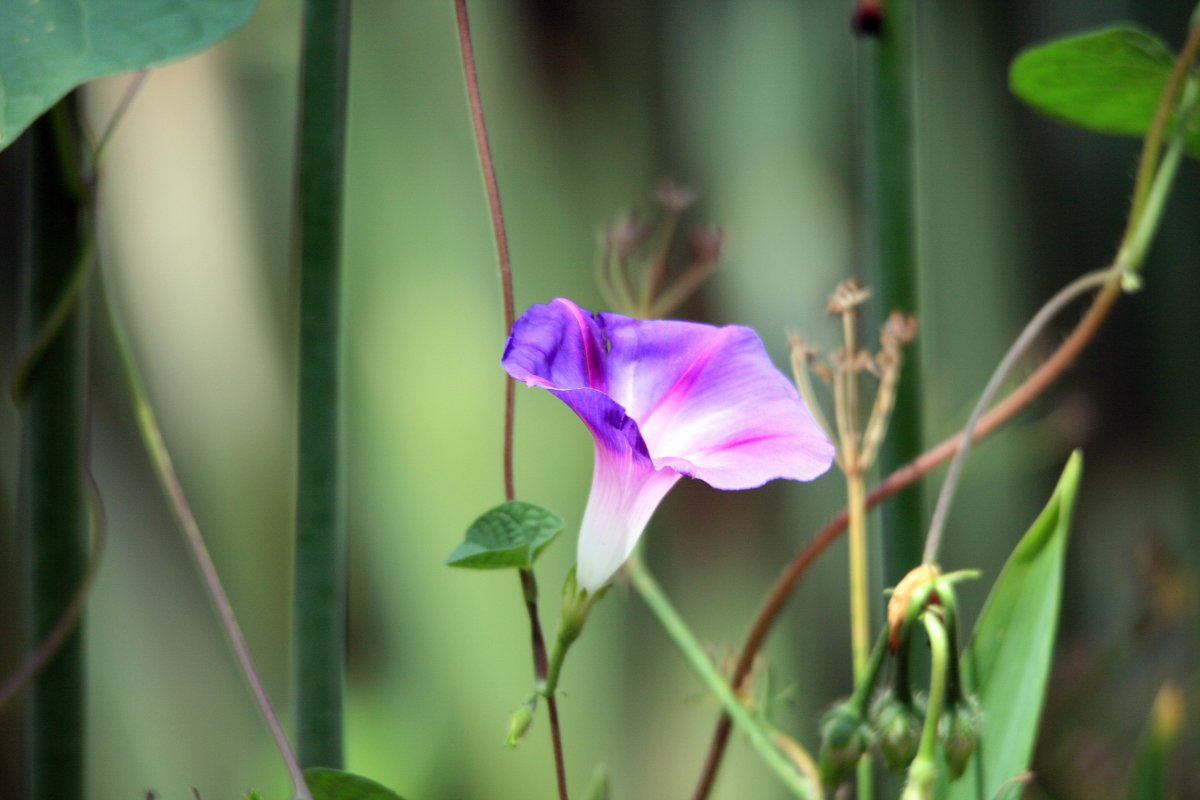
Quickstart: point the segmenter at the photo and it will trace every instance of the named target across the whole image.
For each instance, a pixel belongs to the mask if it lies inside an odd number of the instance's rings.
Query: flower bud
[[[982,721],[982,716],[978,699],[973,696],[968,696],[962,701],[946,708],[939,723],[939,734],[944,750],[946,760],[952,779],[957,779],[963,774],[978,742]]]
[[[912,702],[900,701],[890,689],[877,696],[871,711],[871,722],[879,752],[888,768],[901,774],[916,756],[922,735],[923,715]]]
[[[855,767],[868,748],[869,740],[867,727],[861,715],[848,701],[831,709],[822,719],[820,727],[822,738],[818,759],[821,779],[826,788],[831,789],[840,784]]]
[[[515,748],[528,730],[532,722],[537,703],[537,693],[532,693],[525,700],[513,713],[510,718],[509,729],[506,741],[508,747]]]

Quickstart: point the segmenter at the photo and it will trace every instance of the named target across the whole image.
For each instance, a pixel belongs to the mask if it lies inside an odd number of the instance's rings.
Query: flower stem
[[[456,21],[473,129],[485,184],[498,259],[504,318],[505,334],[510,333],[515,321],[515,303],[511,263],[502,203],[483,108],[466,0],[455,0]],[[532,649],[536,682],[541,685],[547,678],[547,655],[538,612],[536,584],[532,570],[520,569],[519,574],[530,623]],[[503,480],[506,500],[511,501],[516,499],[514,468],[515,384],[511,378],[505,378],[503,438]],[[567,800],[568,796],[565,769],[565,760],[555,696],[551,692],[546,698],[556,772],[556,784],[560,800]]]
[[[954,455],[933,513],[923,556],[924,563],[935,563],[950,506],[966,456],[969,451],[977,424],[997,393],[1010,371],[1057,314],[1078,297],[1113,280],[1113,270],[1106,268],[1083,275],[1066,286],[1050,299],[1027,324],[994,371],[972,412],[962,434],[962,444]]]
[[[839,462],[845,474],[847,483],[849,538],[849,568],[852,662],[855,685],[860,685],[864,680],[870,655],[869,565],[863,475],[869,464],[865,461],[859,416],[859,351],[857,339],[858,307],[867,294],[853,284],[844,284],[835,292],[830,309],[842,316],[844,347],[834,375],[834,386],[836,421],[839,434]],[[858,764],[858,795],[861,800],[871,800],[873,793],[870,759],[861,759]]]
[[[870,656],[869,632],[870,620],[868,577],[866,513],[863,477],[860,470],[856,469],[847,475],[849,524],[851,631],[853,662],[853,675],[856,687],[866,681]],[[870,758],[862,758],[857,765],[857,797],[861,800],[871,800],[873,793],[872,763]]]
[[[350,3],[346,0],[305,0],[303,14],[296,196],[300,304],[294,622],[294,647],[299,757],[302,765],[341,768],[343,761],[343,706],[346,642],[346,535],[341,300],[341,255]]]
[[[1175,110],[1176,101],[1189,77],[1189,70],[1200,49],[1200,4],[1191,19],[1189,34],[1169,76],[1158,104],[1144,143],[1138,166],[1129,223],[1123,238],[1128,240],[1132,230],[1141,216],[1155,175],[1158,170],[1159,158],[1168,125]]]
[[[108,324],[130,395],[139,432],[157,478],[190,551],[198,572],[241,671],[293,784],[295,797],[299,800],[312,800],[298,760],[267,694],[229,600],[173,464],[133,353],[120,312],[113,300],[102,291]]]
[[[625,569],[633,585],[675,644],[689,665],[716,697],[768,766],[797,798],[813,798],[818,794],[808,779],[801,775],[791,761],[774,743],[770,734],[742,703],[729,683],[719,672],[685,623],[675,610],[639,557],[633,556],[626,562]]]
[[[851,600],[851,629],[853,660],[853,673],[856,683],[863,678],[869,658],[869,637],[870,617],[867,596],[868,591],[867,582],[868,574],[866,532],[866,509],[864,497],[864,483],[861,473],[856,472],[847,476],[849,517]]]
[[[921,616],[931,644],[931,681],[925,720],[918,752],[909,768],[908,780],[900,800],[925,800],[932,797],[937,774],[937,730],[944,703],[949,665],[953,655],[950,650],[947,634],[940,617],[933,610],[928,610]]]
[[[25,543],[24,572],[29,643],[32,651],[50,634],[76,595],[89,561],[87,492],[85,487],[87,338],[86,306],[77,300],[63,302],[86,267],[87,200],[76,186],[81,149],[70,96],[32,125],[25,139],[27,185],[24,193],[28,239],[23,255],[22,333],[26,342],[45,344],[29,356],[17,394],[22,416],[21,477],[21,529]],[[85,796],[85,658],[82,626],[77,624],[31,685],[26,706],[28,797],[32,800],[71,800]],[[55,320],[55,310],[67,309]]]

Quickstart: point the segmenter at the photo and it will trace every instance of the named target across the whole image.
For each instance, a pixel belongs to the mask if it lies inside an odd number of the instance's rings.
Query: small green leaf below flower
[[[451,553],[446,562],[449,566],[477,569],[530,568],[541,553],[564,528],[563,521],[553,512],[534,504],[518,501],[505,503],[490,510],[477,519],[470,527],[463,542]]]
[[[1116,26],[1058,39],[1028,48],[1015,58],[1010,68],[1010,87],[1017,96],[1037,110],[1053,118],[1097,132],[1120,135],[1143,136],[1150,127],[1159,99],[1173,66],[1174,55],[1159,38],[1135,27]],[[1192,130],[1186,150],[1193,156],[1200,156],[1200,130]]]
[[[311,768],[304,771],[305,780],[315,800],[403,800],[400,795],[381,785],[367,778],[338,770],[323,768]]]

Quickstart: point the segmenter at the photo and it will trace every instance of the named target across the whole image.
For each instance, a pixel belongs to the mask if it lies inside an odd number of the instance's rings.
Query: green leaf
[[[1149,128],[1159,99],[1173,66],[1174,56],[1165,44],[1154,35],[1133,27],[1117,26],[1055,40],[1025,50],[1016,57],[1010,68],[1010,87],[1015,94],[1032,107],[1053,118],[1091,130],[1108,134],[1143,136]],[[1192,131],[1187,148],[1193,155],[1200,154],[1200,131]]]
[[[369,779],[343,771],[325,768],[310,768],[304,771],[305,780],[315,800],[404,800],[399,795],[387,788]]]
[[[256,0],[38,0],[31,2],[0,0],[0,150],[9,145],[29,124],[75,87],[95,78],[159,65],[195,53],[230,35],[248,20]]]
[[[1160,689],[1135,757],[1127,800],[1154,800],[1168,796],[1167,784],[1171,757],[1178,744],[1186,713],[1186,701],[1182,689],[1177,685],[1169,682]]]
[[[451,566],[478,569],[530,568],[541,552],[563,530],[563,522],[557,515],[542,507],[530,503],[514,501],[495,507],[476,520],[469,529],[464,540],[449,556],[446,563]]]
[[[1031,758],[1050,670],[1062,589],[1064,560],[1071,516],[1082,470],[1082,456],[1077,450],[1071,457],[1048,504],[1018,544],[991,591],[962,660],[966,685],[979,696],[985,713],[980,742],[963,778],[951,784],[945,796],[953,800],[992,800],[1013,777],[1027,770]]]

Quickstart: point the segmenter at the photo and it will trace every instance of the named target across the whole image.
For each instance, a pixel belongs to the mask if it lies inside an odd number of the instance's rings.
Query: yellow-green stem
[[[847,475],[849,522],[851,633],[853,661],[853,673],[856,686],[866,679],[870,657],[869,631],[868,580],[869,576],[867,553],[865,494],[862,474],[856,468]],[[872,766],[870,758],[864,758],[859,762],[857,770],[859,800],[869,800],[873,795]]]
[[[900,800],[926,800],[932,796],[937,774],[937,760],[936,755],[938,722],[941,716],[944,702],[950,654],[948,638],[941,619],[936,612],[927,610],[921,617],[929,637],[932,661],[929,697],[919,750],[909,769],[908,780]]]
[[[856,683],[864,677],[870,654],[869,632],[870,626],[870,616],[868,602],[868,567],[866,533],[866,515],[864,482],[861,473],[851,472],[847,478],[848,491],[849,527],[851,615],[851,633],[854,676]]]
[[[727,680],[717,669],[704,649],[672,606],[651,574],[636,555],[627,562],[626,571],[634,586],[695,673],[718,700],[764,761],[797,798],[810,798],[818,796],[810,781],[799,773],[795,766],[773,741],[770,734],[742,703]]]

